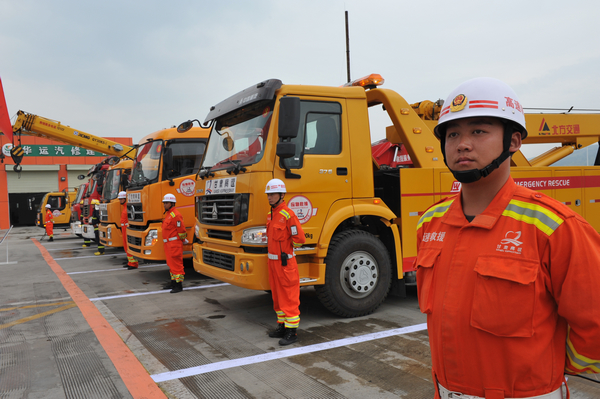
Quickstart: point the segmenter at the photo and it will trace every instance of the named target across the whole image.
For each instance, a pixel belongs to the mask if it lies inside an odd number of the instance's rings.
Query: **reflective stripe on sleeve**
[[[569,331],[566,346],[567,360],[566,371],[577,374],[580,373],[600,373],[600,360],[592,359],[579,354],[573,345],[570,339],[570,328]]]
[[[448,210],[454,200],[448,200],[450,201],[443,202],[430,209],[425,213],[421,217],[419,221],[417,226],[417,230],[421,227],[423,223],[431,221],[434,217],[442,217]]]
[[[278,260],[279,258],[279,256],[275,254],[268,253],[268,259],[274,260]],[[296,255],[294,254],[287,254],[288,258],[289,259],[290,259]]]
[[[510,217],[516,220],[536,226],[539,230],[550,236],[564,221],[563,219],[548,209],[536,204],[521,201],[512,199],[502,214],[503,216]]]

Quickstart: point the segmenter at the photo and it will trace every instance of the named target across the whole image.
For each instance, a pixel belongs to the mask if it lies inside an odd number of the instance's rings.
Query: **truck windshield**
[[[43,206],[45,207],[46,202],[47,204],[47,198],[49,195],[49,193],[43,197],[41,201],[37,206],[37,213],[41,213],[44,208],[42,208]]]
[[[131,182],[131,186],[142,186],[153,183],[158,181],[160,167],[160,163],[163,146],[163,140],[156,140],[154,141],[148,142],[140,146],[137,151],[137,154],[132,171]]]
[[[167,142],[164,154],[162,180],[167,180],[198,173],[203,154],[206,147],[206,139],[174,139]]]
[[[112,169],[112,170],[108,170],[105,179],[103,188],[102,199],[110,201],[117,198],[119,190],[122,169]]]
[[[75,200],[73,201],[73,205],[78,204],[81,200],[85,191],[86,191],[86,186],[85,184],[81,184],[77,192],[77,194]]]
[[[214,124],[210,134],[208,148],[202,166],[211,168],[215,170],[231,167],[232,164],[251,165],[261,160],[264,153],[264,146],[267,139],[274,103],[274,99],[255,103],[227,114],[217,119]]]

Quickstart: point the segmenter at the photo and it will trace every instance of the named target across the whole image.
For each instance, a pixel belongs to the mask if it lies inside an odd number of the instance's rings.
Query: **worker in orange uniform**
[[[437,202],[423,214],[418,223],[417,283],[420,309],[426,314],[432,361],[433,380],[436,385],[436,398],[531,398],[560,399],[569,394],[564,374],[600,373],[600,235],[579,215],[565,205],[543,194],[516,184],[510,174],[510,155],[518,151],[527,135],[523,107],[513,90],[503,82],[489,78],[478,78],[463,83],[450,94],[441,111],[435,134],[440,141],[445,163],[461,186],[460,193]]]
[[[269,269],[269,280],[275,311],[277,315],[277,328],[267,334],[273,338],[281,338],[279,344],[283,346],[297,342],[297,331],[300,319],[300,313],[299,309],[300,301],[299,273],[293,249],[301,246],[305,241],[305,236],[300,223],[294,212],[289,208],[284,200],[286,189],[284,182],[279,179],[272,179],[267,183],[265,192],[271,209],[267,216],[268,259]]]
[[[188,244],[187,235],[182,215],[175,209],[176,203],[176,197],[172,194],[166,194],[163,199],[163,203],[166,215],[162,224],[162,235],[164,244],[164,248],[167,264],[170,270],[171,285],[162,287],[166,289],[171,288],[170,293],[177,293],[183,291],[182,283],[185,275],[183,263],[183,245]]]
[[[127,267],[128,270],[137,269],[138,267],[138,262],[136,258],[134,258],[128,250],[127,239],[128,216],[126,203],[127,199],[127,195],[125,191],[118,192],[118,199],[121,205],[121,216],[120,223],[122,235],[123,243],[123,247],[127,257],[127,263],[122,267]]]
[[[46,211],[44,225],[46,233],[46,234],[49,238],[49,242],[53,242],[53,215],[51,209],[50,210],[51,206],[50,203],[45,205]]]
[[[100,240],[99,235],[99,231],[100,217],[99,212],[100,206],[100,202],[97,198],[91,201],[92,208],[92,214],[89,220],[90,224],[93,226],[94,230],[95,241],[98,249],[94,254],[95,256],[103,255],[105,251],[105,247]]]

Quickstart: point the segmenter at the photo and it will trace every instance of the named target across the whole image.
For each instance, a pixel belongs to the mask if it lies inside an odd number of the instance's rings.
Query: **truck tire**
[[[365,231],[359,230],[348,230],[337,234],[332,238],[326,258],[325,284],[315,287],[320,301],[330,312],[343,317],[356,317],[366,315],[375,311],[387,297],[391,284],[391,263],[388,251],[381,241],[373,235]]]

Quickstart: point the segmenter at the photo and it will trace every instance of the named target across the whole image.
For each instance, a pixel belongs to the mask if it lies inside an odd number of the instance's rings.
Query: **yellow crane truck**
[[[163,248],[162,229],[162,221],[164,214],[162,200],[165,194],[174,194],[177,200],[176,206],[183,217],[188,236],[192,237],[193,227],[195,222],[194,213],[195,175],[199,169],[210,129],[195,127],[185,134],[181,134],[174,128],[163,129],[147,136],[140,141],[135,158],[127,191],[127,206],[128,213],[127,244],[132,256],[150,262],[157,262],[166,260]],[[191,243],[183,247],[184,258],[192,258]]]
[[[91,151],[90,155],[102,154],[119,157],[124,156],[132,151],[132,147],[76,129],[72,128],[57,121],[19,110],[13,128],[13,135],[24,134],[58,141],[72,146],[73,155],[79,155],[81,151]],[[59,210],[61,214],[61,226],[63,217],[69,225],[74,234],[79,235],[84,234],[79,218],[80,213],[89,211],[89,196],[80,189],[78,199],[84,198],[86,208],[80,209],[80,200],[70,202],[69,206]],[[97,190],[97,181],[90,181],[86,189],[91,191],[92,197],[99,197]],[[56,193],[49,193],[45,198],[50,199],[60,195]],[[41,205],[42,213],[47,202],[45,199]],[[89,229],[92,237],[93,237],[93,229]],[[51,207],[54,213],[58,208]],[[19,167],[18,162],[15,166],[16,171]],[[55,228],[59,225],[55,221]],[[72,206],[79,208],[74,210]],[[75,212],[79,215],[74,217]],[[86,218],[90,215],[86,214]]]
[[[280,80],[270,79],[242,91],[212,107],[204,123],[211,123],[211,133],[196,186],[196,219],[193,264],[197,272],[237,286],[258,290],[269,290],[267,259],[266,217],[269,207],[265,193],[265,184],[272,178],[283,179],[287,188],[286,200],[303,225],[307,242],[295,252],[299,269],[301,286],[314,285],[320,300],[327,309],[345,318],[370,314],[382,303],[390,291],[397,295],[405,295],[405,285],[415,282],[416,228],[420,215],[433,203],[458,191],[461,187],[445,166],[439,144],[432,132],[440,106],[430,102],[430,111],[422,111],[423,105],[411,105],[395,91],[377,87],[384,80],[378,75],[372,75],[341,87],[283,85]],[[600,167],[552,167],[548,165],[576,149],[598,142],[600,135],[600,115],[572,114],[527,114],[529,136],[525,143],[559,143],[558,148],[529,161],[519,152],[513,158],[512,175],[519,184],[529,186],[560,200],[585,217],[596,229],[600,231]],[[380,168],[372,157],[368,107],[382,105],[394,125],[386,128],[386,139],[392,143],[402,143],[412,161],[412,167]]]

